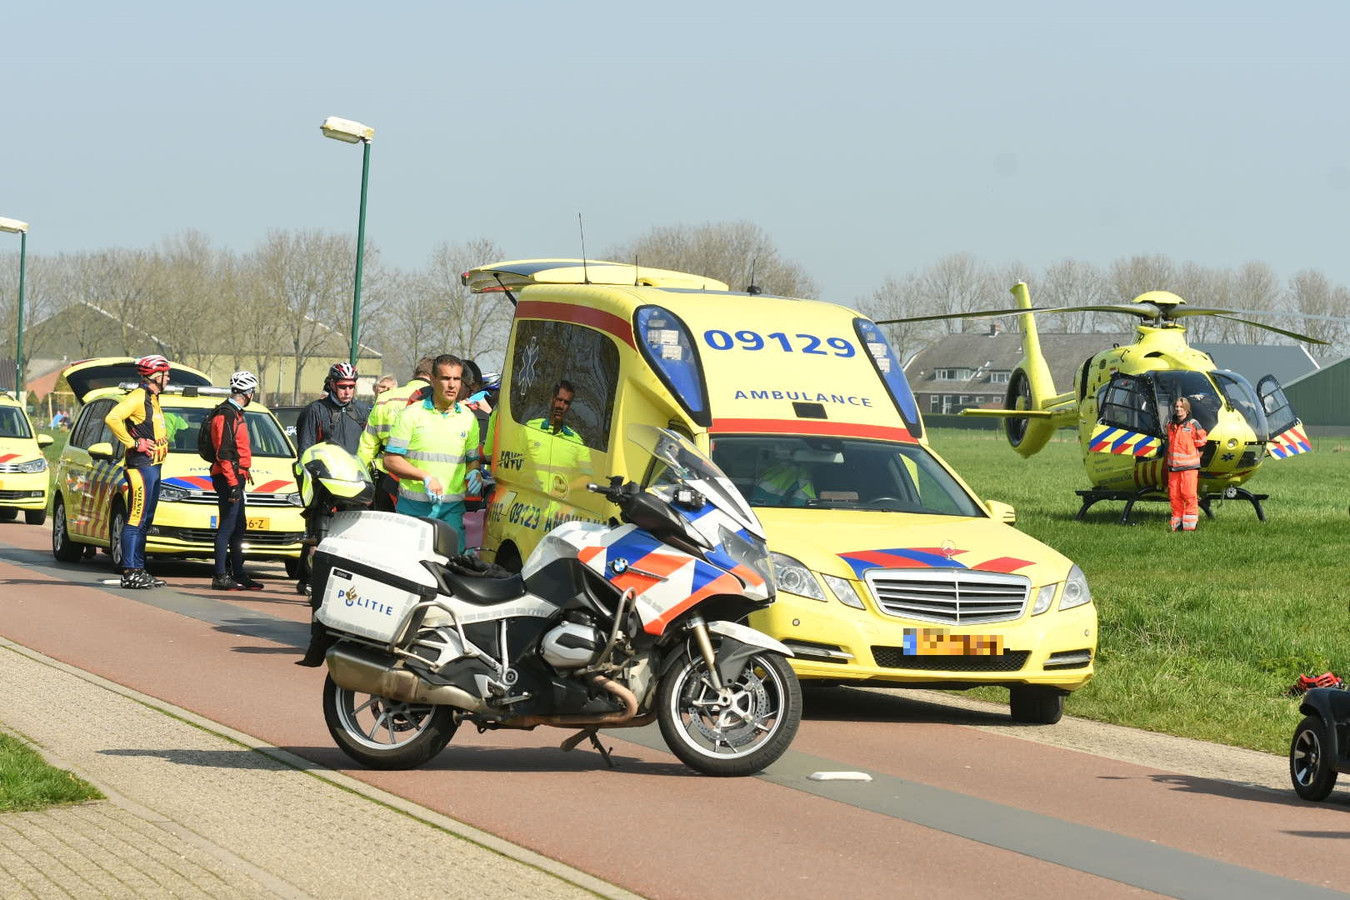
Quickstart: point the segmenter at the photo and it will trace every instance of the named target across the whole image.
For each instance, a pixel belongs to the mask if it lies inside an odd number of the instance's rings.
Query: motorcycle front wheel
[[[339,687],[329,676],[325,682],[323,698],[324,717],[331,735],[340,749],[354,760],[369,768],[385,770],[410,769],[419,766],[443,750],[455,733],[458,724],[452,707],[405,703],[376,695],[358,693]]]
[[[713,686],[702,658],[685,653],[660,682],[657,698],[658,721],[663,736],[671,751],[685,764],[703,774],[715,776],[746,776],[760,771],[782,756],[794,737],[800,721],[802,702],[799,682],[784,658],[777,654],[765,652],[752,655],[735,684],[725,685],[722,696]]]

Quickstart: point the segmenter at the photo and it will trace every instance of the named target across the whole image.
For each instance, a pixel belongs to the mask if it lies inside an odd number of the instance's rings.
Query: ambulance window
[[[102,440],[111,441],[111,432],[103,421],[113,405],[112,401],[97,401],[85,408],[84,414],[71,437],[71,444],[81,448],[87,448]]]
[[[706,389],[699,358],[687,327],[676,315],[658,306],[639,307],[634,316],[635,331],[644,358],[666,387],[695,422],[706,427],[710,422]]]
[[[619,355],[611,338],[601,332],[569,322],[524,319],[517,324],[515,349],[511,365],[510,412],[515,421],[526,426],[547,427],[569,439],[601,452],[606,452],[618,383]]]
[[[0,437],[15,438],[32,438],[32,433],[28,425],[28,421],[21,408],[16,407],[0,407]]]
[[[913,394],[898,359],[878,326],[868,319],[856,318],[854,324],[856,333],[867,351],[867,357],[885,384],[896,408],[910,433],[917,438],[922,437],[923,428]]]

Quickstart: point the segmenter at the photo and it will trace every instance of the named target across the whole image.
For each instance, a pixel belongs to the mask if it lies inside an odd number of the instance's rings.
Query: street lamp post
[[[17,400],[23,397],[23,332],[26,253],[26,240],[29,224],[18,220],[0,217],[0,231],[20,234],[21,245],[18,294],[16,348],[16,371],[15,394]]]
[[[320,125],[323,136],[347,143],[363,143],[363,164],[358,225],[350,347],[350,362],[354,367],[357,362],[359,341],[360,298],[363,264],[363,254],[370,152],[374,129],[358,122],[337,117],[329,117]]]

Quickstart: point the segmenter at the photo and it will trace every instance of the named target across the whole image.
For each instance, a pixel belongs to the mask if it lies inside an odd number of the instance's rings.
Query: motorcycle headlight
[[[1087,604],[1091,602],[1091,596],[1087,581],[1079,566],[1075,565],[1071,568],[1069,576],[1064,585],[1059,607],[1061,611]]]
[[[824,602],[828,601],[823,590],[813,574],[805,565],[793,558],[774,551],[771,556],[779,590],[784,591]]]
[[[847,606],[861,610],[866,608],[850,581],[823,573],[821,576],[839,601]]]
[[[190,494],[189,490],[176,486],[161,485],[159,492],[159,499],[168,502],[180,502],[186,500]]]
[[[746,566],[757,573],[766,583],[773,584],[774,572],[769,560],[770,556],[765,541],[753,536],[745,537],[722,526],[719,533],[719,542],[727,554],[735,561]]]
[[[48,470],[48,465],[46,459],[42,457],[15,465],[15,471],[21,473],[38,473]]]

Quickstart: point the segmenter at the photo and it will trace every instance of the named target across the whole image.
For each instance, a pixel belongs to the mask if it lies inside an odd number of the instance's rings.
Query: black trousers
[[[218,496],[218,513],[217,528],[214,545],[215,553],[215,575],[220,576],[228,573],[237,578],[242,578],[244,574],[244,562],[242,545],[247,523],[243,483],[230,487],[223,475],[212,474],[212,482]]]

